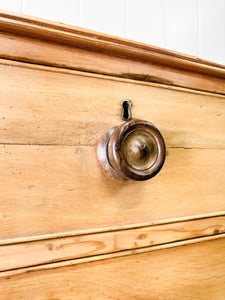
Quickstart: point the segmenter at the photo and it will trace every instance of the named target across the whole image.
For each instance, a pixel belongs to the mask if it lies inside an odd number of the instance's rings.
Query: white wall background
[[[4,9],[57,21],[114,35],[181,52],[217,62],[225,65],[225,0],[0,0],[0,9]]]

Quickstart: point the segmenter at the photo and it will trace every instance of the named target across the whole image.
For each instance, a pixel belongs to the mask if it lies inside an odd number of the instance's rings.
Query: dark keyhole
[[[126,121],[130,120],[132,118],[131,113],[131,105],[132,107],[131,101],[127,100],[124,100],[122,103],[122,119]]]

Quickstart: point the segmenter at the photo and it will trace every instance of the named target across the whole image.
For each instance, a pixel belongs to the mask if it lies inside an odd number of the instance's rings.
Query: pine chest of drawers
[[[162,49],[57,23],[0,12],[0,133],[0,221],[0,300],[25,299],[144,299],[206,299],[225,300],[225,83],[225,68],[219,65]],[[122,139],[122,146],[109,141],[104,150],[111,169],[118,169],[122,178],[115,178],[104,171],[97,155],[98,144],[111,127]],[[152,168],[140,166],[140,160],[149,162],[148,152],[152,146],[158,159],[162,150],[164,154],[160,167],[147,178],[137,177],[139,170],[146,172]],[[165,144],[160,151],[155,140],[151,143],[140,142],[140,138],[148,139],[145,125],[157,127]],[[146,122],[135,129],[139,139],[132,140],[130,132],[128,146],[123,146],[124,140],[121,130],[130,130],[128,125],[140,121]],[[136,177],[130,180],[122,158],[129,164],[129,158],[135,163]],[[124,101],[130,105],[125,113]]]

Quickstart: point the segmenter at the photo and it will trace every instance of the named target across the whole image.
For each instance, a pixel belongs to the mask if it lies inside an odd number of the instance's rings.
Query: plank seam
[[[53,144],[47,143],[43,144],[37,143],[10,143],[0,142],[0,146],[34,146],[53,147],[96,147],[96,144]],[[166,149],[173,149],[192,150],[225,150],[225,148],[217,148],[211,147],[213,148],[203,147],[190,147],[172,146],[167,146]]]

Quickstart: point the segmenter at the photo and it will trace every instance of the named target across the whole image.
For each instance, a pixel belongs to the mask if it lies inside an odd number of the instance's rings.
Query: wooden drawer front
[[[0,189],[1,194],[0,203],[1,230],[0,237],[3,241],[10,238],[14,238],[70,232],[76,233],[97,231],[112,228],[116,229],[143,224],[150,224],[191,216],[208,215],[224,211],[224,176],[225,160],[224,139],[225,113],[224,97],[185,89],[177,89],[155,84],[144,83],[48,67],[35,66],[2,60],[0,67],[1,92],[0,105],[0,170],[1,174]],[[165,164],[161,172],[151,180],[144,182],[125,181],[121,182],[107,178],[99,166],[96,156],[96,146],[101,136],[110,128],[121,123],[120,103],[123,99],[130,99],[133,103],[133,114],[135,118],[145,119],[156,125],[164,136],[167,147],[167,155]]]
[[[0,277],[1,295],[1,300],[38,299],[36,300],[53,299],[105,300],[109,299],[128,300],[133,299],[176,300],[184,299],[191,300],[195,299],[202,300],[223,300],[225,296],[225,257],[224,253],[225,245],[225,239],[219,239],[214,241],[210,241],[167,249],[106,260],[49,269],[48,266],[41,266],[35,270],[30,269],[7,272]]]

